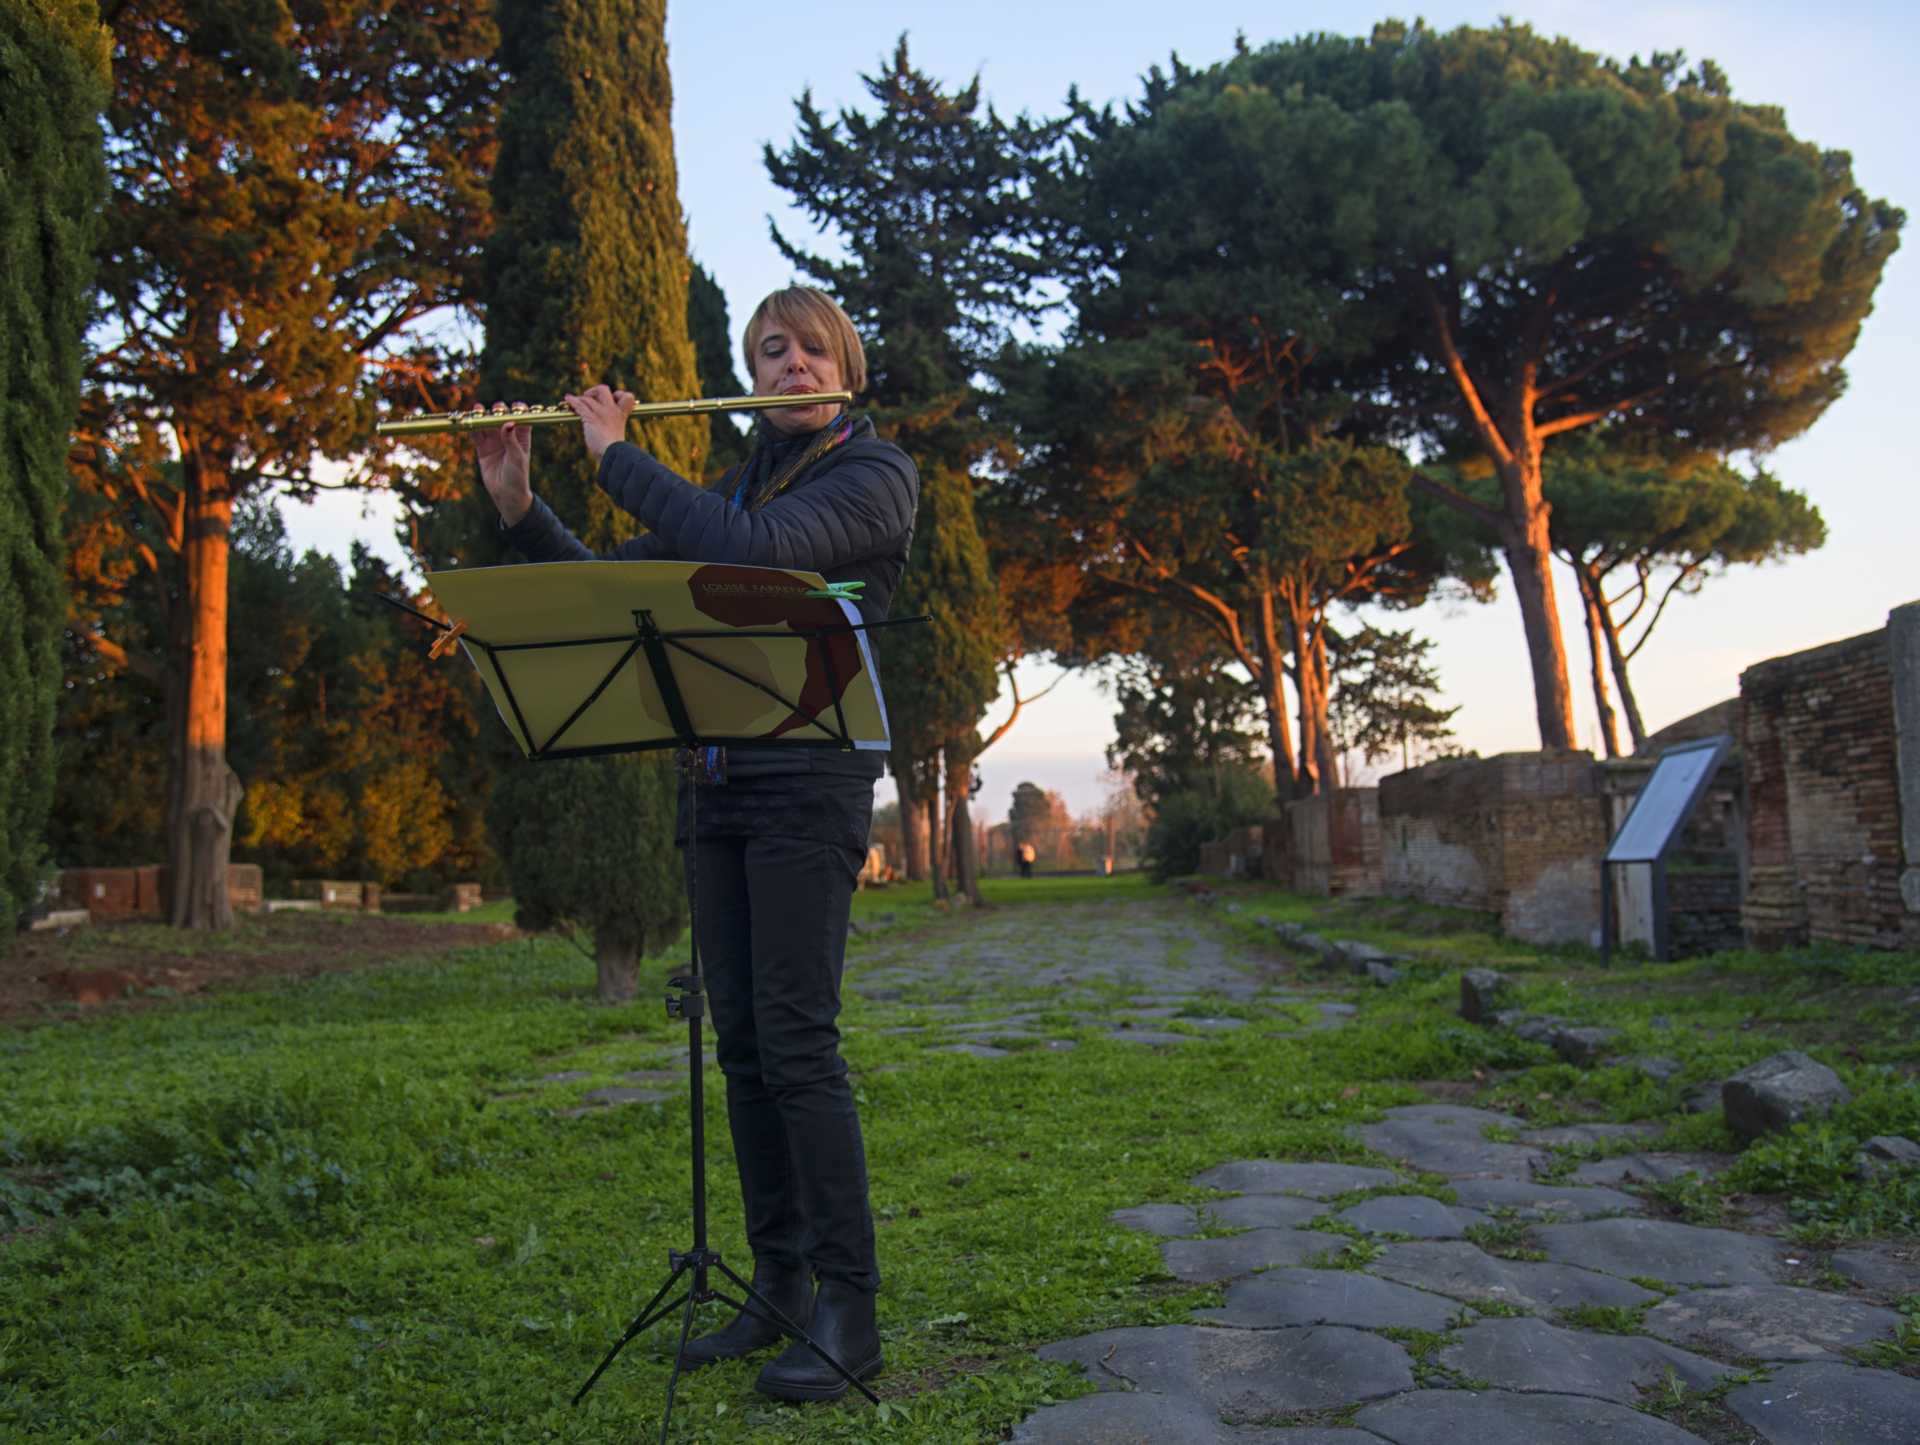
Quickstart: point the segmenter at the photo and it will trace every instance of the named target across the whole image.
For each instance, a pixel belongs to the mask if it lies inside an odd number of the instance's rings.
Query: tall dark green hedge
[[[0,95],[6,99],[0,128],[0,951],[5,951],[16,918],[32,903],[44,865],[42,836],[53,793],[52,729],[60,670],[59,643],[66,608],[60,545],[67,451],[78,400],[83,336],[90,314],[95,242],[106,185],[99,117],[108,97],[110,45],[93,0],[0,0]]]
[[[549,401],[601,381],[658,400],[698,395],[693,345],[688,333],[689,260],[677,188],[662,2],[500,0],[501,56],[512,72],[493,190],[497,226],[485,262],[487,330],[480,398]],[[687,919],[672,839],[674,786],[668,757],[653,753],[604,759],[508,764],[497,782],[489,817],[523,925],[579,928],[592,933],[603,1000],[632,997],[638,956],[670,943]],[[590,546],[603,551],[632,532],[635,524],[598,490],[577,428],[542,429],[534,443],[533,486]],[[698,417],[632,427],[627,434],[685,477],[700,477],[708,430]]]

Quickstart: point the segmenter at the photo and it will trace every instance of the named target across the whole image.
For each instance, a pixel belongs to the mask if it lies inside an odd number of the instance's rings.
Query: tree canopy
[[[439,353],[421,321],[465,296],[489,214],[480,180],[492,161],[492,22],[417,0],[335,0],[291,9],[258,0],[113,8],[115,94],[107,112],[111,187],[99,275],[103,316],[86,379],[77,480],[99,503],[91,524],[109,543],[85,554],[109,563],[88,587],[148,584],[166,611],[165,660],[130,658],[117,638],[91,635],[104,661],[161,675],[169,692],[168,849],[176,924],[221,928],[231,921],[225,874],[242,783],[226,759],[229,541],[235,503],[267,489],[315,487],[314,461],[364,455],[383,386],[397,392]]]
[[[1155,71],[1126,113],[1082,114],[1084,156],[1117,147],[1109,171],[1140,195],[1168,192],[1167,226],[1151,240],[1173,295],[1207,285],[1216,269],[1250,267],[1242,235],[1271,239],[1245,310],[1278,338],[1296,333],[1328,354],[1372,425],[1435,454],[1482,451],[1501,482],[1491,508],[1426,477],[1421,485],[1493,530],[1505,555],[1526,630],[1543,745],[1572,745],[1571,698],[1555,606],[1542,460],[1552,439],[1601,423],[1713,453],[1774,445],[1805,430],[1844,387],[1844,365],[1905,217],[1856,187],[1847,157],[1793,137],[1777,108],[1735,100],[1722,72],[1668,54],[1622,64],[1509,22],[1490,29],[1384,25],[1363,41],[1318,34],[1242,52],[1207,70]],[[1107,213],[1091,205],[1069,233],[1107,271],[1128,263],[1126,241],[1102,242]]]
[[[82,371],[81,340],[91,313],[93,254],[105,179],[99,118],[107,97],[109,41],[92,3],[20,4],[0,5],[0,90],[6,94],[7,122],[0,137],[0,953],[6,952],[17,918],[35,902],[46,858],[42,838],[54,794],[53,728],[61,678],[60,638],[66,607],[61,568],[66,455]]]
[[[498,9],[505,53],[513,57],[514,80],[501,121],[501,162],[493,180],[498,226],[485,255],[487,334],[479,384],[483,399],[555,399],[603,380],[644,395],[687,398],[696,394],[695,354],[688,327],[690,273],[670,128],[671,94],[660,0],[636,7],[611,0],[504,0]],[[490,827],[508,868],[519,919],[530,928],[585,928],[593,937],[600,997],[609,1003],[634,995],[638,957],[670,943],[687,921],[684,891],[674,846],[674,770],[669,756],[656,752],[532,765],[516,758],[501,767],[489,811]],[[637,526],[596,487],[580,430],[561,427],[536,442],[536,486],[588,545],[604,551]],[[709,433],[697,417],[652,421],[628,433],[680,475],[698,477]]]

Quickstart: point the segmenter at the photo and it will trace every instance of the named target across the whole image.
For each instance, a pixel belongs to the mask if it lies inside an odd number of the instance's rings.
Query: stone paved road
[[[1901,1319],[1888,1305],[1920,1278],[1858,1250],[1852,1292],[1806,1288],[1785,1244],[1767,1236],[1652,1219],[1638,1189],[1683,1172],[1724,1167],[1725,1157],[1637,1153],[1571,1171],[1571,1181],[1537,1179],[1560,1148],[1635,1130],[1533,1130],[1517,1117],[1449,1104],[1397,1108],[1353,1132],[1381,1161],[1375,1168],[1317,1160],[1224,1160],[1192,1181],[1221,1197],[1199,1207],[1148,1200],[1114,1214],[1116,1222],[1158,1237],[1169,1276],[1224,1284],[1226,1301],[1184,1325],[1112,1330],[1046,1345],[1039,1356],[1082,1368],[1096,1393],[1040,1409],[1014,1430],[1014,1445],[1117,1445],[1265,1441],[1307,1445],[1675,1445],[1705,1439],[1637,1407],[1654,1391],[1721,1389],[1725,1423],[1768,1445],[1920,1443],[1920,1380],[1854,1363],[1849,1352],[1891,1336]],[[984,1061],[1007,1056],[995,1040],[1071,1048],[1046,1034],[1032,991],[1045,990],[1045,1009],[1144,1045],[1200,1049],[1245,1020],[1192,1017],[1207,995],[1259,1007],[1317,1004],[1321,1028],[1347,1025],[1356,1009],[1286,975],[1263,975],[1234,957],[1197,912],[1156,902],[1102,907],[1099,927],[1086,926],[1086,910],[1014,909],[973,921],[960,938],[921,937],[867,951],[851,987],[914,1020],[884,1027]],[[1457,1194],[1452,1206],[1411,1191],[1414,1173],[1445,1175]],[[1306,1227],[1330,1213],[1374,1246],[1353,1253],[1344,1235]],[[1640,1314],[1639,1334],[1595,1329]],[[1111,1009],[1113,986],[1132,990],[1131,1008]],[[1000,1012],[980,1005],[998,993],[1019,1001]],[[663,1087],[665,1077],[645,1073],[629,1082]]]

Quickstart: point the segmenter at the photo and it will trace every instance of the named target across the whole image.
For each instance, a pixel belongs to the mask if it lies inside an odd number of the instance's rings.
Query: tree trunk
[[[979,860],[975,846],[975,835],[970,812],[972,760],[963,744],[949,742],[945,754],[947,794],[952,821],[949,832],[956,881],[960,893],[976,906],[983,904],[979,880]]]
[[[928,875],[928,848],[925,825],[925,811],[916,786],[912,769],[895,768],[895,773],[902,837],[903,858],[901,864],[909,881],[924,881]]]
[[[1313,635],[1313,657],[1316,680],[1317,742],[1323,788],[1331,793],[1342,785],[1339,753],[1331,730],[1330,714],[1331,675],[1324,625],[1316,625]]]
[[[937,771],[932,775],[923,806],[923,821],[927,838],[929,871],[935,900],[947,900],[950,896],[945,867],[947,849],[944,837],[943,819],[940,807],[940,792]]]
[[[1605,755],[1609,760],[1620,757],[1617,717],[1612,704],[1606,681],[1605,642],[1597,598],[1598,581],[1583,568],[1576,565],[1575,574],[1581,597],[1589,647],[1591,683]]]
[[[1530,449],[1520,448],[1499,468],[1507,497],[1507,524],[1501,528],[1502,546],[1522,614],[1523,627],[1531,664],[1540,741],[1543,749],[1570,749],[1575,746],[1572,695],[1556,600],[1549,533],[1550,508],[1543,496],[1540,453],[1537,443]]]
[[[1299,702],[1299,768],[1294,787],[1294,797],[1309,797],[1324,791],[1333,784],[1326,766],[1330,745],[1327,735],[1327,707],[1312,637],[1312,618],[1292,588],[1287,593],[1289,631],[1293,654],[1292,673]]]
[[[637,995],[639,950],[633,943],[596,936],[595,957],[597,972],[597,997],[602,1004],[616,1004],[630,1001]]]
[[[1605,598],[1596,588],[1594,601],[1600,625],[1605,638],[1613,675],[1627,719],[1630,733],[1636,753],[1646,740],[1646,730],[1628,674],[1628,661],[1620,644],[1619,631]]]
[[[1258,633],[1257,639],[1263,671],[1259,681],[1263,689],[1268,726],[1270,751],[1273,759],[1276,802],[1281,806],[1293,795],[1299,774],[1293,751],[1283,678],[1284,668],[1272,591],[1264,588],[1261,594]]]
[[[183,680],[171,718],[168,847],[170,878],[170,923],[181,928],[229,930],[234,922],[227,884],[234,814],[244,790],[226,761],[228,576],[232,502],[224,477],[214,477],[190,457],[187,462],[184,531],[181,548],[183,585],[176,636],[182,654],[175,662]]]

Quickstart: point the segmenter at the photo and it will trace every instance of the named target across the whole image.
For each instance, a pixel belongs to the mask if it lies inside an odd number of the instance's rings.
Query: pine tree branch
[[[1416,469],[1411,474],[1411,482],[1424,493],[1459,511],[1499,534],[1503,532],[1508,520],[1505,514]]]

